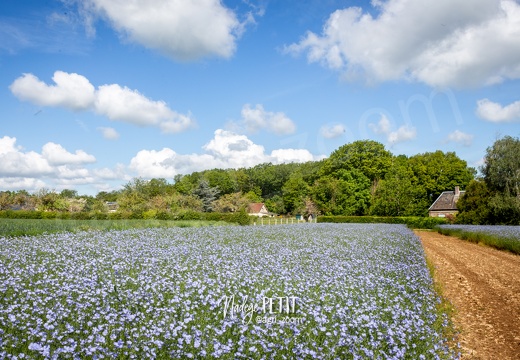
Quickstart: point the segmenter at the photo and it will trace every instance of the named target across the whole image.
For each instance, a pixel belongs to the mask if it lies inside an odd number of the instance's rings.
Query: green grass
[[[453,229],[437,227],[436,229],[440,234],[457,237],[461,239],[479,244],[483,244],[494,248],[500,250],[504,250],[520,255],[520,243],[519,239],[515,238],[499,236],[498,235],[481,232],[469,231],[461,229]]]
[[[91,230],[124,230],[138,228],[193,227],[231,225],[230,223],[219,221],[197,220],[157,220],[153,219],[149,220],[75,220],[45,219],[0,219],[0,236],[16,236],[37,235],[45,233],[70,232],[86,231]]]

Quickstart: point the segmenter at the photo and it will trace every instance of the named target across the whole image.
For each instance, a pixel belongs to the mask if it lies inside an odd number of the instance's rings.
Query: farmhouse
[[[453,191],[444,191],[435,201],[429,208],[429,217],[445,217],[448,215],[457,215],[458,211],[456,204],[462,194],[463,195],[466,191],[460,191],[457,185]]]
[[[248,207],[248,211],[249,215],[261,217],[265,216],[269,216],[271,215],[266,207],[264,203],[250,203]]]

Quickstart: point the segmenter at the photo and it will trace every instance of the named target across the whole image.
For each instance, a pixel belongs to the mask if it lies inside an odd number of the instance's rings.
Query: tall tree
[[[342,146],[331,154],[329,158],[325,160],[322,168],[321,173],[325,175],[333,174],[339,170],[346,170],[357,169],[372,182],[384,177],[391,164],[392,154],[385,149],[384,145],[378,142],[370,140],[360,140]]]
[[[321,213],[333,215],[365,215],[369,209],[371,199],[370,188],[371,184],[369,179],[360,171],[356,169],[351,169],[350,171],[344,170],[337,170],[334,175],[323,176],[315,182],[312,191],[313,199]]]
[[[310,192],[309,185],[305,182],[300,174],[296,174],[296,175],[292,177],[283,185],[282,190],[282,195],[284,204],[287,212],[295,214],[304,204],[304,200]]]
[[[492,146],[487,148],[485,159],[485,164],[481,169],[487,184],[490,190],[500,192],[507,196],[520,196],[520,139],[506,136],[494,142]]]
[[[197,196],[202,202],[203,210],[205,212],[213,212],[213,203],[217,198],[219,194],[219,189],[216,187],[211,187],[206,179],[201,179],[198,184],[197,189],[193,190],[193,194]]]
[[[399,156],[394,159],[391,167],[377,188],[371,210],[371,214],[383,216],[398,216],[417,215],[424,216],[429,205],[425,189],[422,186],[412,185],[413,172],[408,163],[408,159],[404,156]]]
[[[424,188],[431,204],[443,191],[453,190],[457,185],[464,189],[474,177],[476,172],[473,168],[467,166],[467,162],[461,159],[453,152],[449,152],[445,153],[439,150],[438,151],[415,155],[409,159],[409,163],[414,174],[412,182],[413,186]]]

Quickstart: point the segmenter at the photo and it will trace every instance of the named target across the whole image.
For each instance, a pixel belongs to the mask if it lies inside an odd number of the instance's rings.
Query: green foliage
[[[520,139],[506,136],[498,140],[492,146],[487,148],[485,162],[485,164],[482,169],[486,183],[491,191],[502,193],[507,196],[520,196]]]
[[[390,168],[383,179],[378,184],[375,194],[373,203],[370,214],[382,216],[425,216],[430,203],[428,200],[426,189],[419,184],[413,184],[413,171],[406,157],[401,156],[394,159]]]
[[[459,213],[456,218],[456,223],[463,224],[488,224],[490,219],[490,211],[489,207],[490,193],[485,182],[477,180],[472,180],[467,187],[464,195],[460,197],[457,206]]]
[[[322,177],[316,181],[312,190],[313,199],[322,213],[334,215],[364,215],[369,207],[371,195],[370,192],[370,180],[362,173],[355,169],[349,171],[341,169],[336,171],[334,176],[330,175]]]
[[[255,166],[247,171],[252,185],[251,189],[258,187],[261,191],[260,195],[264,198],[270,198],[276,195],[280,195],[284,184],[288,181],[300,164],[294,164],[296,163],[274,165],[270,163],[266,163]]]
[[[425,217],[388,217],[366,216],[321,216],[317,218],[318,222],[323,223],[376,223],[399,224],[404,224],[411,228],[424,229],[432,229],[439,225],[448,223],[445,219],[441,218]]]
[[[245,210],[244,208],[237,213],[233,214],[232,218],[230,219],[231,221],[243,226],[246,225],[250,225],[252,220],[251,216],[249,216]]]
[[[487,148],[485,160],[485,165],[480,169],[484,175],[483,181],[473,181],[468,187],[465,194],[460,199],[457,205],[460,212],[456,219],[456,223],[467,224],[491,224],[520,225],[520,139],[507,136],[496,141],[492,146]]]
[[[283,199],[283,197],[279,195],[276,195],[271,198],[266,200],[265,203],[266,206],[269,211],[278,214],[283,214],[287,213]]]
[[[209,212],[213,211],[213,202],[216,200],[219,193],[219,189],[215,187],[211,187],[206,179],[201,179],[197,187],[192,193],[197,196],[202,202],[202,208],[204,212]]]
[[[444,191],[454,189],[456,185],[464,189],[475,176],[475,169],[468,167],[467,162],[461,159],[453,152],[449,152],[445,153],[439,150],[432,153],[426,153],[413,156],[408,160],[413,173],[413,177],[412,186],[421,187],[426,192],[427,200],[430,204]]]
[[[300,174],[296,174],[295,176],[290,178],[282,187],[282,195],[285,207],[287,211],[294,214],[304,205],[304,198],[309,194],[310,190],[309,185],[305,182]]]
[[[224,195],[233,193],[237,191],[238,187],[236,183],[233,178],[232,173],[228,170],[215,169],[204,172],[204,178],[207,180],[210,187],[219,189],[219,195]]]
[[[323,175],[335,174],[339,170],[348,170],[357,169],[371,181],[383,178],[391,164],[392,154],[386,150],[383,144],[370,140],[360,140],[342,146],[331,154],[329,158],[325,160],[321,171]]]
[[[520,225],[520,198],[506,195],[499,193],[491,197],[489,201],[489,210],[490,216],[493,224],[512,225]]]
[[[217,200],[213,202],[212,206],[214,211],[219,212],[236,212],[247,207],[250,202],[256,202],[256,195],[252,194],[255,200],[250,199],[252,196],[245,195],[239,192],[237,193],[227,194],[221,197]]]

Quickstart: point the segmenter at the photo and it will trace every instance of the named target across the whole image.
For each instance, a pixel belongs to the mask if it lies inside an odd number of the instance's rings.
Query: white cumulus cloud
[[[279,135],[285,135],[294,133],[296,130],[296,125],[289,117],[282,112],[276,112],[266,111],[262,105],[258,104],[254,107],[249,104],[245,104],[241,111],[241,120],[237,123],[233,123],[232,127],[239,130],[243,130],[249,133],[254,133],[258,131],[263,130]]]
[[[104,138],[110,140],[117,140],[120,136],[118,132],[113,128],[109,127],[98,127],[97,130],[101,132]]]
[[[396,131],[392,131],[392,126],[388,118],[383,114],[377,124],[370,123],[368,126],[377,134],[382,134],[386,136],[388,143],[395,144],[415,139],[417,135],[416,129],[413,127],[408,125],[404,125],[400,126]]]
[[[234,12],[223,5],[222,1],[218,0],[173,1],[167,0],[134,0],[130,1],[96,0],[87,0],[82,3],[88,14],[93,14],[105,17],[116,30],[127,38],[148,48],[156,50],[175,59],[186,61],[208,56],[229,57],[235,52],[237,39],[243,30],[245,24],[241,23]]]
[[[376,134],[389,134],[391,131],[391,125],[389,119],[384,115],[382,115],[381,118],[377,124],[370,123],[369,126]]]
[[[13,82],[9,87],[12,93],[18,98],[33,103],[44,106],[49,106],[62,107],[73,110],[84,110],[92,107],[95,99],[95,88],[84,76],[73,73],[67,73],[60,71],[56,71],[52,79],[56,85],[48,85],[32,74],[24,74]]]
[[[107,173],[117,171],[108,169],[90,170],[86,166],[96,161],[95,157],[82,150],[70,152],[61,145],[51,142],[44,144],[40,152],[32,151],[25,151],[22,147],[17,145],[15,137],[4,136],[0,141],[0,188],[12,190],[22,189],[33,191],[46,187],[51,188],[72,188],[79,185],[95,185],[105,184],[108,177]],[[127,179],[120,169],[117,169],[118,177],[112,177],[111,180]]]
[[[16,146],[16,138],[7,136],[0,139],[0,177],[10,177],[31,179],[49,178],[58,179],[65,175],[68,177],[73,173],[80,177],[84,177],[86,171],[81,168],[82,165],[92,163],[96,161],[95,157],[81,150],[77,150],[73,153],[69,152],[59,144],[50,142],[45,144],[42,148],[41,153],[33,151],[23,151],[20,147]]]
[[[141,150],[131,159],[129,168],[142,177],[146,178],[157,177],[172,178],[178,174],[183,174],[215,168],[232,168],[251,167],[264,162],[280,163],[293,162],[305,162],[319,159],[304,149],[274,149],[270,154],[266,154],[264,146],[253,143],[247,136],[228,131],[219,129],[214,132],[214,137],[203,148],[204,152],[200,154],[180,154],[169,148],[164,148],[160,150]]]
[[[0,177],[39,177],[45,175],[53,174],[53,169],[45,158],[40,154],[33,151],[24,152],[15,146],[16,138],[7,136],[2,137],[4,138],[0,138]]]
[[[326,125],[320,128],[320,134],[325,138],[329,139],[336,138],[342,135],[346,132],[345,126],[341,124],[335,124],[333,125]]]
[[[407,125],[403,125],[396,130],[391,132],[387,135],[387,139],[390,144],[394,144],[411,140],[415,139],[417,135],[415,127],[411,127]]]
[[[477,102],[477,115],[482,119],[494,122],[507,122],[520,121],[520,101],[514,102],[506,106],[503,106],[499,103],[493,102],[487,99],[482,99]]]
[[[295,54],[306,52],[309,62],[318,62],[341,73],[348,79],[366,78],[368,82],[389,81],[403,79],[418,81],[433,86],[450,86],[465,87],[486,85],[520,77],[520,4],[513,0],[441,0],[437,1],[423,0],[389,0],[372,2],[374,15],[357,7],[350,7],[333,12],[324,25],[321,36],[310,31],[297,43],[288,46],[286,50]]]
[[[455,131],[449,134],[447,138],[447,141],[463,144],[461,145],[465,146],[471,146],[474,136],[475,135],[468,134],[463,132],[459,130],[455,130]]]
[[[59,144],[49,142],[44,145],[42,149],[42,156],[47,160],[50,165],[77,165],[90,163],[94,163],[97,159],[92,155],[88,154],[82,150],[76,150],[74,154],[69,152]]]
[[[166,133],[175,133],[183,131],[195,124],[190,115],[180,114],[169,108],[165,101],[157,101],[149,99],[138,91],[123,87],[117,84],[103,85],[96,89],[85,77],[74,73],[70,74],[60,71],[56,71],[53,78],[55,85],[47,85],[32,74],[25,74],[13,82],[10,87],[11,92],[20,99],[40,105],[62,107],[74,110],[90,110],[115,121],[120,121],[141,126],[156,126]]]

